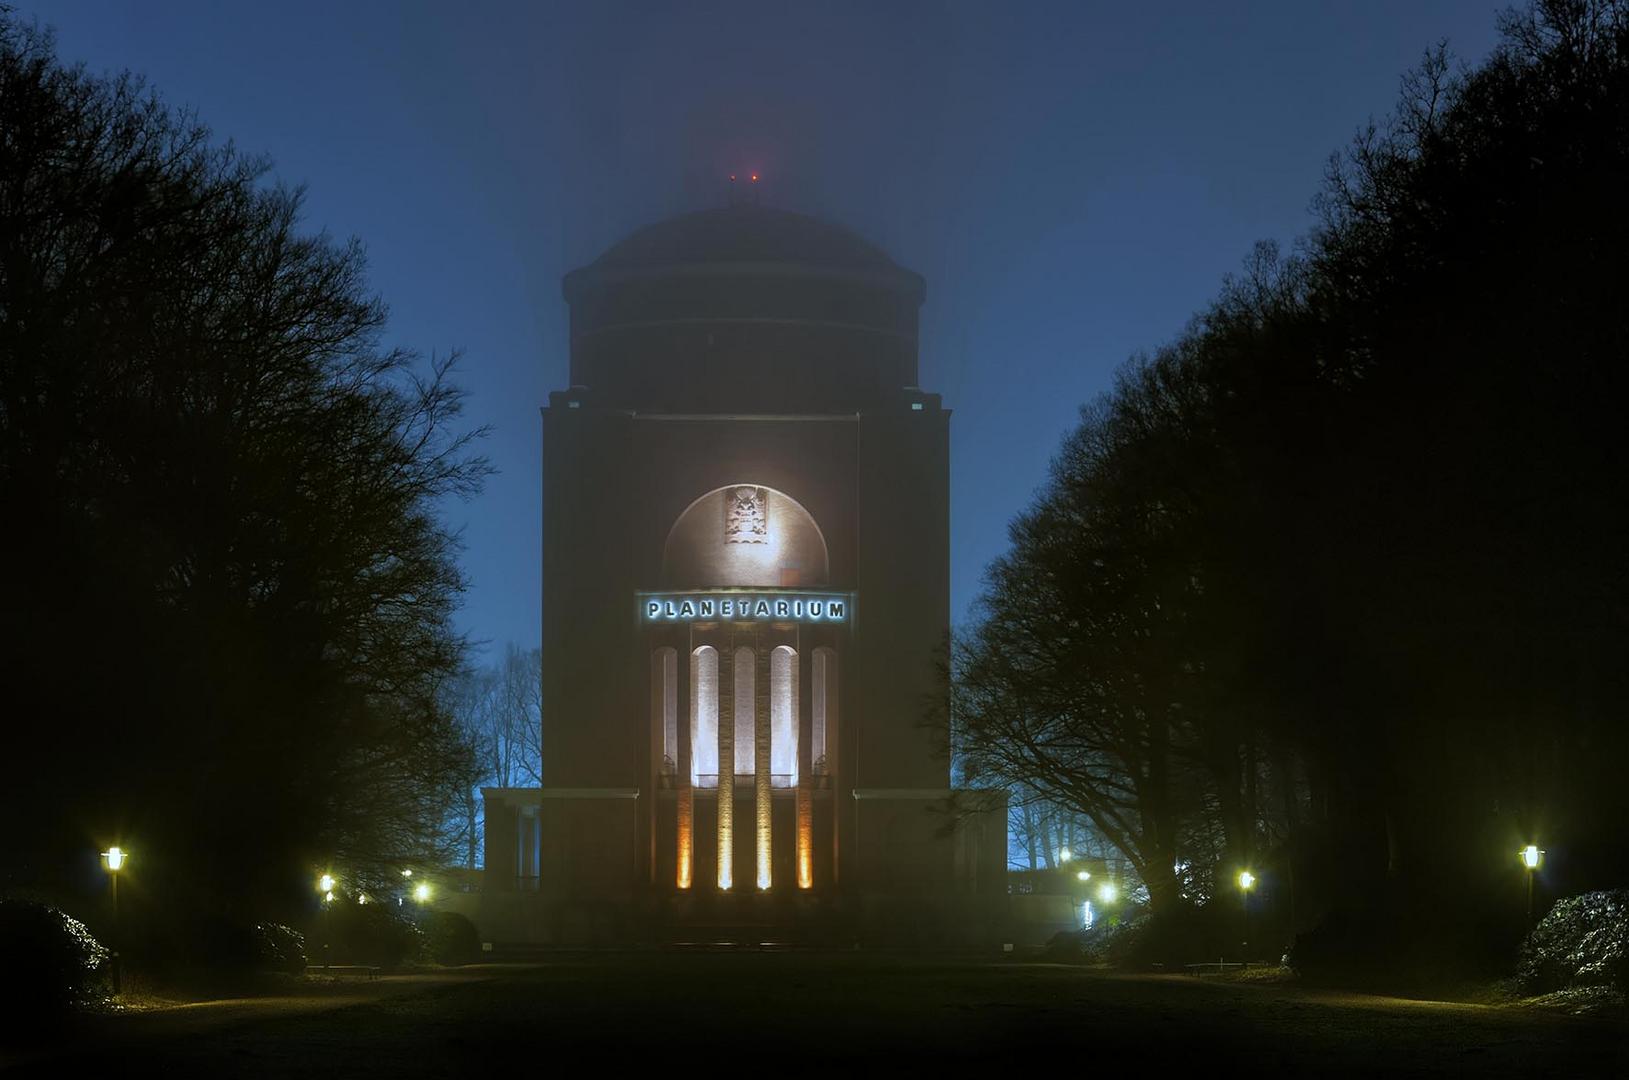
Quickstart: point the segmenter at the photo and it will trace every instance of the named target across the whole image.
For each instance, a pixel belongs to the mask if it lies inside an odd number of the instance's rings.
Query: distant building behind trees
[[[523,649],[511,642],[499,660],[464,672],[448,682],[443,699],[474,751],[471,781],[464,787],[462,799],[447,823],[450,843],[462,865],[471,870],[482,865],[484,850],[484,824],[481,788],[540,787],[542,782],[541,650],[537,648]]]

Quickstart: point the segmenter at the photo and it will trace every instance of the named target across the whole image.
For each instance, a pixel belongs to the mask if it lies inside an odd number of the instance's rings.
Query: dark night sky
[[[98,71],[131,68],[243,148],[272,156],[280,180],[309,184],[309,224],[366,241],[374,285],[393,306],[389,340],[430,352],[463,347],[472,422],[494,425],[486,450],[501,471],[478,500],[454,507],[473,584],[459,622],[475,638],[532,645],[539,639],[540,402],[566,382],[566,326],[558,279],[640,224],[674,213],[723,204],[722,175],[760,169],[765,203],[829,218],[862,232],[929,280],[922,324],[922,383],[953,408],[952,608],[959,619],[1080,404],[1102,391],[1126,356],[1169,340],[1261,237],[1287,242],[1303,232],[1326,159],[1363,122],[1390,110],[1401,72],[1444,36],[1464,60],[1480,60],[1495,41],[1495,0],[1147,4],[707,4],[109,3],[17,3],[58,29],[61,55]]]

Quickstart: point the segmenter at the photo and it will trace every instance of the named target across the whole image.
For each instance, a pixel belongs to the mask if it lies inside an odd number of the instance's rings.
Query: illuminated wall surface
[[[788,587],[823,585],[830,578],[827,545],[811,514],[799,503],[781,492],[755,484],[737,483],[706,493],[689,506],[669,531],[663,553],[663,581],[671,586]],[[757,502],[750,516],[742,514],[739,504],[749,491]]]

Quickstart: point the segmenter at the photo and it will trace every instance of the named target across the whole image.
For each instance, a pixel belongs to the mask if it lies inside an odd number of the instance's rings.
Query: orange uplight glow
[[[693,789],[687,785],[681,788],[678,794],[677,811],[677,857],[676,884],[679,889],[686,890],[691,889],[693,877]]]
[[[734,796],[734,771],[729,765],[722,765],[718,781],[717,824],[717,868],[716,883],[719,890],[730,890],[733,885],[733,857],[734,845],[733,822]],[[733,762],[733,747],[730,741],[732,724],[720,724],[720,762]]]
[[[755,183],[759,181],[759,174],[753,173],[750,177],[751,182]]]
[[[796,811],[797,815],[796,838],[797,885],[800,890],[806,890],[812,888],[812,793],[807,785],[799,785],[796,794]]]

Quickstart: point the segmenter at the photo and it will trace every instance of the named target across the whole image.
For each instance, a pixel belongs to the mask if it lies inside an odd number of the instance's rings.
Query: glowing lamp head
[[[1254,874],[1248,870],[1244,870],[1239,873],[1238,878],[1238,883],[1241,890],[1248,891],[1252,889],[1257,880]]]
[[[1538,868],[1542,860],[1543,852],[1535,845],[1529,844],[1519,854],[1523,866],[1530,871]]]
[[[414,875],[412,869],[408,868],[401,871],[401,876],[404,878],[410,878]]]
[[[753,183],[757,183],[760,178],[758,173],[755,172],[750,175],[750,181]]]
[[[331,904],[334,898],[334,894],[330,891],[324,893],[323,900],[325,904]]]
[[[421,883],[414,888],[414,897],[417,902],[424,903],[430,899],[431,893],[430,886],[426,883]]]
[[[1083,882],[1089,881],[1091,876],[1089,872],[1085,870],[1077,871],[1076,877],[1078,881]]]
[[[1105,904],[1113,904],[1117,898],[1117,890],[1115,886],[1112,882],[1104,882],[1099,888],[1097,893],[1099,901]]]
[[[330,873],[325,873],[320,876],[318,883],[318,891],[325,893],[331,893],[335,883],[335,880]]]
[[[102,853],[107,869],[111,872],[116,873],[120,870],[129,857],[119,846],[111,846],[107,851]]]
[[[1065,847],[1060,850],[1059,855],[1059,861],[1062,863],[1066,863],[1072,860],[1072,853],[1069,848]]]

